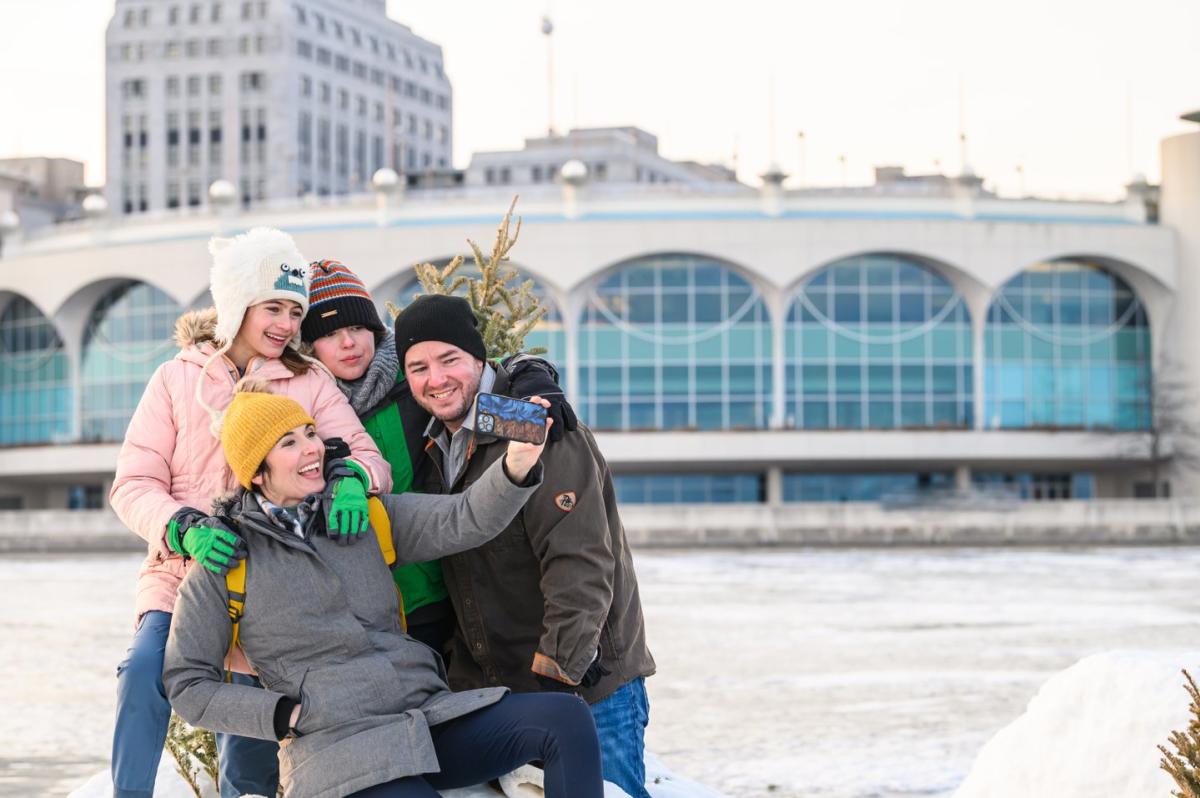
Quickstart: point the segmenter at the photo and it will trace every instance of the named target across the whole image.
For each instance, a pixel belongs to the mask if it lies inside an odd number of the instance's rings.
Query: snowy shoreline
[[[638,551],[635,557],[658,674],[647,681],[652,703],[648,745],[672,771],[734,798],[770,795],[782,798],[884,798],[949,796],[963,783],[980,749],[999,730],[1015,720],[1049,677],[1091,654],[1115,649],[1184,650],[1200,639],[1200,605],[1194,597],[1200,550],[1191,548],[1105,548],[1090,550],[938,549]],[[124,554],[66,557],[0,556],[0,581],[9,600],[0,606],[7,656],[0,660],[0,795],[62,797],[108,765],[116,666],[129,643],[135,577],[140,556]],[[1176,679],[1171,685],[1186,709],[1186,698]]]

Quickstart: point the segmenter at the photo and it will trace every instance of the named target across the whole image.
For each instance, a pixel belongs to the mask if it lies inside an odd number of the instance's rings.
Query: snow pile
[[[675,777],[654,754],[646,753],[646,787],[652,798],[723,798],[720,794],[694,782]],[[155,798],[194,798],[192,791],[176,770],[174,759],[165,751],[156,776]],[[541,798],[541,772],[527,765],[502,780],[506,798]],[[108,770],[95,775],[83,785],[70,793],[67,798],[112,798],[111,776]],[[486,786],[441,792],[443,798],[496,798],[496,793]],[[629,798],[624,791],[612,784],[605,783],[605,798]],[[217,792],[211,784],[205,784],[204,798],[217,798]],[[209,781],[205,776],[202,783]]]
[[[171,755],[164,751],[157,771],[154,798],[194,798],[194,793],[176,770],[175,761]],[[112,798],[113,792],[110,770],[98,773],[81,786],[70,793],[67,798]],[[201,784],[204,789],[204,798],[217,798],[218,792],[207,776],[203,776]]]
[[[981,750],[954,798],[1096,798],[1141,798],[1170,795],[1174,784],[1170,776],[1160,770],[1158,744],[1166,745],[1169,732],[1187,727],[1189,703],[1181,668],[1200,678],[1200,652],[1115,651],[1087,657],[1048,680],[1029,703],[1024,714],[997,733]]]

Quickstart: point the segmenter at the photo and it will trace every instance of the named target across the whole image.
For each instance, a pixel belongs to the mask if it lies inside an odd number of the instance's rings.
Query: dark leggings
[[[603,792],[599,747],[594,723],[588,705],[579,697],[555,693],[508,694],[495,704],[431,728],[431,735],[441,769],[439,773],[398,779],[357,792],[347,798],[437,798],[437,790],[465,787],[485,783],[534,760],[542,760],[545,766],[545,795],[549,798],[602,798]]]

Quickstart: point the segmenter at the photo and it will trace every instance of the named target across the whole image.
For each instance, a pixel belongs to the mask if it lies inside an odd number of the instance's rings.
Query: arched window
[[[1079,260],[1058,260],[1027,269],[1002,286],[989,309],[985,339],[985,421],[988,428],[1043,428],[1144,429],[1151,425],[1151,337],[1146,312],[1131,288],[1120,278],[1096,264]]]
[[[787,420],[792,427],[812,429],[969,428],[973,422],[972,336],[967,308],[949,281],[917,260],[898,255],[873,254],[843,259],[821,270],[804,283],[788,311],[786,338]]]
[[[69,363],[61,339],[52,323],[30,301],[17,296],[7,303],[0,315],[0,445],[21,445],[63,442],[71,436],[72,405],[73,396]]]
[[[115,287],[103,296],[93,310],[84,333],[81,388],[82,394],[82,438],[86,441],[120,441],[148,380],[157,366],[174,355],[176,351],[172,338],[174,324],[181,311],[180,307],[162,291],[147,284],[132,282]]]
[[[542,356],[556,365],[563,380],[566,376],[565,362],[566,350],[562,319],[558,307],[545,288],[537,280],[533,280],[533,292],[548,311],[525,339],[525,350],[540,348],[547,350]],[[386,302],[390,301],[395,306],[402,309],[413,301],[414,295],[422,291],[417,279],[413,278],[404,282],[398,290],[389,290],[385,287],[375,293],[381,320],[388,328],[392,327],[392,318],[386,307]],[[465,276],[478,276],[478,270],[468,261],[458,271]],[[520,280],[533,279],[521,274]],[[446,260],[436,265],[445,265]]]
[[[726,264],[703,256],[667,254],[634,260],[619,267],[590,292],[578,332],[579,384],[577,393],[582,418],[597,429],[765,428],[770,418],[772,382],[772,334],[766,305],[756,288]]]

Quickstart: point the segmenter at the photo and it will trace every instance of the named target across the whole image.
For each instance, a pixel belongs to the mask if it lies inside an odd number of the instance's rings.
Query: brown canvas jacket
[[[533,669],[536,661],[540,673],[578,684],[599,646],[601,664],[610,672],[596,686],[579,692],[590,704],[602,699],[632,679],[653,674],[656,666],[646,644],[644,621],[632,559],[618,513],[611,473],[589,430],[580,423],[578,430],[547,446],[542,457],[544,479],[517,517],[496,538],[481,546],[443,559],[444,578],[459,622],[450,648],[449,683],[456,690],[502,685],[523,693],[543,689]],[[421,478],[426,492],[460,492],[472,484],[506,451],[507,442],[475,431],[465,472],[453,486],[444,485],[442,451],[429,441],[430,466]],[[509,383],[507,374],[498,366],[495,393],[506,394]]]

